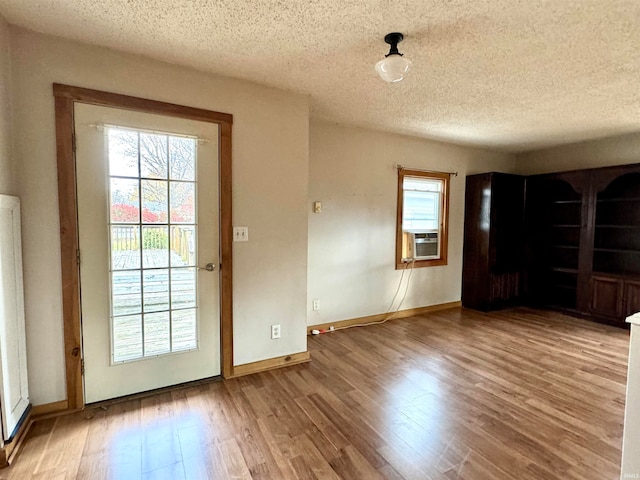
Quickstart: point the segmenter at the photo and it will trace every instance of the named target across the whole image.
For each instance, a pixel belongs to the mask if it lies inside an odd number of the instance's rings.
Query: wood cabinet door
[[[640,312],[640,281],[625,281],[624,294],[625,299],[624,304],[625,309],[624,313],[625,317],[629,316],[635,313]]]
[[[593,276],[591,284],[591,312],[595,314],[609,317],[618,318],[622,316],[623,283],[621,279],[608,277]]]

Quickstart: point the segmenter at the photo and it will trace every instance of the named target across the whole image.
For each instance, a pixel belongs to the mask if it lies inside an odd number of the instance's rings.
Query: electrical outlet
[[[320,303],[319,299],[314,299],[312,303],[313,312],[314,311],[318,311],[320,308]]]
[[[276,324],[271,326],[271,339],[277,339],[281,337],[281,328],[280,324]]]

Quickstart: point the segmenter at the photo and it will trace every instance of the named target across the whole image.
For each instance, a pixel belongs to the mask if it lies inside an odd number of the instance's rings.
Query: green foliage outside
[[[169,243],[167,232],[163,229],[143,229],[143,249],[168,249]]]

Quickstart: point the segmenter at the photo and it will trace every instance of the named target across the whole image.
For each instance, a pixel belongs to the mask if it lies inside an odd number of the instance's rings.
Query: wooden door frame
[[[136,111],[218,124],[220,129],[219,156],[220,234],[220,327],[221,373],[224,378],[233,376],[232,258],[232,133],[233,115],[124,95],[54,83],[55,113],[61,255],[61,269],[66,383],[68,410],[76,410],[84,407],[84,398],[81,363],[82,353],[80,294],[78,217],[77,212],[76,173],[74,118],[74,103],[81,103]]]

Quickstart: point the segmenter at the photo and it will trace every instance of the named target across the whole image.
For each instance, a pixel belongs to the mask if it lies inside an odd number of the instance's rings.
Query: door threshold
[[[94,408],[99,408],[106,410],[111,405],[128,401],[147,398],[156,395],[170,392],[186,388],[218,382],[223,380],[222,375],[208,377],[203,379],[195,380],[178,384],[123,396],[87,404],[85,404],[85,409]]]

